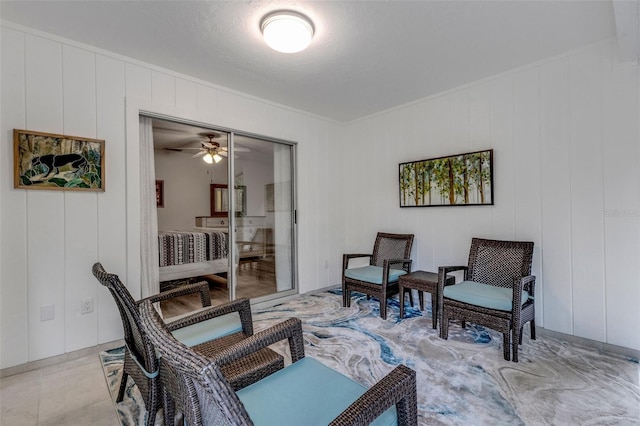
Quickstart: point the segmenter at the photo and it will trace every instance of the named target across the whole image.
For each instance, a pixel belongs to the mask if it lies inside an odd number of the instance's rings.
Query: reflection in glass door
[[[295,244],[294,171],[294,145],[230,132],[228,141],[229,151],[229,182],[233,182],[234,194],[228,193],[229,211],[237,212],[230,219],[233,253],[230,253],[232,263],[229,291],[232,300],[242,297],[247,297],[259,302],[279,297],[295,292]]]
[[[162,204],[156,209],[159,232],[179,241],[188,241],[195,234],[212,242],[205,250],[198,244],[198,256],[193,255],[194,263],[185,262],[179,255],[168,256],[166,268],[161,260],[160,271],[161,289],[168,289],[189,282],[208,281],[212,302],[218,304],[244,296],[255,302],[262,302],[296,292],[295,243],[295,191],[294,172],[295,144],[236,133],[205,124],[175,120],[163,116],[153,118],[154,163],[156,179],[163,182]],[[199,307],[199,298],[174,303],[165,302],[161,308],[169,316],[178,315]],[[186,253],[176,249],[172,253]],[[177,233],[183,237],[171,237]]]

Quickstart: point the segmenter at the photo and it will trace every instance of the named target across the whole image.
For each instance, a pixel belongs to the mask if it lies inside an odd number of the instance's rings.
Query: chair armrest
[[[354,253],[356,254],[343,254],[343,258],[347,257],[345,258],[349,259],[354,258],[369,257],[369,258],[373,256],[373,254],[360,254]]]
[[[457,266],[440,266],[438,270],[440,275],[440,271],[444,272],[445,275],[451,272],[460,270],[464,270],[466,274],[467,269],[468,271],[468,266],[466,265],[461,265]]]
[[[522,277],[520,280],[524,290],[528,291],[531,298],[534,298],[535,294],[535,283],[536,277],[532,275],[528,275],[530,276]]]
[[[411,271],[412,259],[403,259],[399,258],[397,259],[384,259],[383,262],[383,268],[385,268],[385,265],[388,265],[388,268],[391,268],[391,265],[402,265],[401,268],[405,270],[409,273]],[[388,270],[386,270],[387,275],[388,274]]]
[[[399,365],[381,380],[368,390],[330,423],[330,426],[355,425],[366,425],[371,423],[383,413],[394,405],[397,407],[398,425],[417,425],[417,404],[416,375],[415,371],[403,365]]]
[[[371,259],[373,256],[373,254],[343,254],[343,282],[344,280],[344,271],[348,268],[350,259],[368,257],[371,263]]]
[[[452,272],[463,270],[466,278],[467,272],[469,267],[465,265],[459,265],[457,266],[440,266],[438,269],[438,291],[441,295],[447,280],[447,275]]]
[[[530,298],[534,298],[535,282],[536,277],[532,275],[528,276],[520,277],[514,279],[512,306],[515,308],[522,305],[518,302],[520,300],[522,293],[525,289],[529,292]]]
[[[211,306],[211,302],[208,283],[205,281],[186,285],[154,295],[142,299],[136,302],[139,306],[144,300],[149,300],[153,303],[181,296],[200,292],[202,307]]]
[[[214,362],[221,365],[230,363],[275,343],[283,340],[288,339],[291,354],[292,362],[296,362],[304,357],[304,345],[301,321],[297,318],[291,318],[281,323],[277,324],[259,332],[228,347],[222,351],[208,358]]]
[[[171,331],[191,325],[216,317],[228,314],[234,312],[238,312],[240,316],[243,332],[247,337],[253,335],[253,326],[251,308],[249,299],[245,298],[241,298],[234,301],[199,311],[174,321],[167,323],[167,328]]]

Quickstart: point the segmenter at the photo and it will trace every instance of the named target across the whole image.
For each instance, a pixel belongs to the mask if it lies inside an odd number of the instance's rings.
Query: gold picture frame
[[[105,191],[105,169],[104,140],[14,129],[13,133],[14,141],[14,188],[21,189],[83,191]]]

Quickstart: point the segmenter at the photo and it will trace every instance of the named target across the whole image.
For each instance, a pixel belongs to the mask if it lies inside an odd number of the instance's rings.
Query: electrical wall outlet
[[[51,305],[44,305],[40,307],[40,313],[41,321],[44,321],[53,320],[55,315],[55,307],[52,303]]]
[[[81,300],[81,314],[83,314],[90,313],[94,311],[94,299],[91,297],[87,298],[85,298]]]

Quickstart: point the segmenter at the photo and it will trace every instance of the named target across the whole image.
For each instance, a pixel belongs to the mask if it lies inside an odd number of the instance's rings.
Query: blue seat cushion
[[[452,286],[445,286],[443,293],[444,297],[466,303],[490,309],[505,311],[512,311],[512,303],[513,293],[511,288],[498,287],[472,281],[463,281]],[[523,304],[528,300],[529,296],[528,292],[523,291],[521,302]]]
[[[238,397],[243,403],[250,417],[256,426],[326,426],[360,396],[366,392],[367,388],[312,358],[306,357],[297,362],[237,392]],[[376,419],[372,424],[377,426],[398,424],[395,405]]]
[[[382,284],[383,272],[383,268],[378,266],[369,266],[347,269],[345,271],[345,276],[352,279],[377,284]],[[407,272],[403,270],[393,269],[389,269],[389,274],[388,283],[396,282],[401,275],[405,275]]]
[[[177,340],[190,347],[221,337],[238,332],[242,331],[242,326],[238,312],[233,312],[224,315],[196,323],[173,331],[172,334]]]

